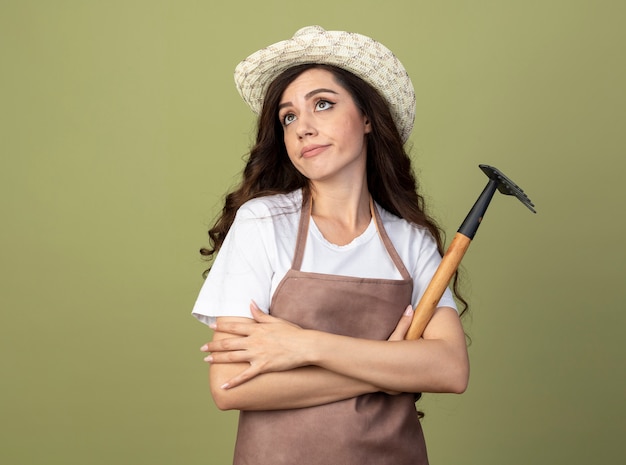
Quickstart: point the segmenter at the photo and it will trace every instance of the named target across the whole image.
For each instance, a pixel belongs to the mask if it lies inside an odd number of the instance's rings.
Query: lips
[[[303,158],[307,158],[315,156],[324,151],[330,145],[320,145],[314,144],[316,145],[311,145],[304,147],[301,151],[301,157]]]

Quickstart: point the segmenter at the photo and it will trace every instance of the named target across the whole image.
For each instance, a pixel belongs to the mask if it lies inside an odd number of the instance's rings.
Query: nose
[[[299,115],[299,116],[295,123],[297,125],[296,130],[297,137],[301,139],[307,136],[312,136],[318,133],[315,126],[313,117],[307,113],[304,113]]]

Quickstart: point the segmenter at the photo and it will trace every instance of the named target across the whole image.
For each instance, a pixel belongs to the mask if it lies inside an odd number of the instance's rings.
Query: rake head
[[[482,164],[478,165],[489,178],[489,181],[480,195],[459,229],[458,232],[469,238],[470,240],[474,237],[492,198],[496,190],[506,195],[512,195],[516,197],[528,208],[535,214],[534,205],[521,189],[500,171],[492,166]]]
[[[506,195],[512,195],[516,197],[528,208],[534,213],[536,213],[535,206],[530,200],[523,190],[496,168],[485,164],[478,165],[486,175],[492,180],[496,181],[498,191]]]

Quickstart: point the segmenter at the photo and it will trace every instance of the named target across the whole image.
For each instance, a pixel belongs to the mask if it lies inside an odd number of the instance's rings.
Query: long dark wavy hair
[[[317,64],[303,64],[288,69],[278,76],[269,86],[258,122],[256,141],[249,154],[240,184],[226,196],[224,206],[214,225],[208,232],[210,247],[200,249],[201,255],[210,261],[219,250],[234,220],[237,211],[246,201],[263,196],[288,193],[301,188],[306,196],[310,192],[308,179],[295,168],[288,157],[283,137],[283,128],[278,119],[278,105],[287,86],[306,70],[316,68],[329,71],[338,83],[350,93],[356,105],[371,123],[371,131],[367,135],[367,184],[373,199],[387,211],[416,225],[427,228],[436,241],[439,252],[443,254],[444,232],[426,212],[424,198],[419,192],[418,185],[412,169],[411,162],[385,100],[374,88],[358,77],[344,69],[329,65]],[[453,291],[461,306],[461,315],[467,310],[468,304],[459,292],[458,271],[453,278]]]

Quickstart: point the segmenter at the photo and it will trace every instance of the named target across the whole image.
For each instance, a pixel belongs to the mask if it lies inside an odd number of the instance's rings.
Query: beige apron
[[[428,463],[423,435],[414,402],[415,396],[409,393],[393,396],[382,393],[374,393],[310,408],[268,411],[241,411],[233,465],[420,465]],[[297,324],[304,328],[361,338],[385,340],[390,336],[411,298],[413,282],[385,231],[377,210],[372,204],[372,212],[381,238],[403,280],[357,278],[300,271],[308,230],[310,215],[310,199],[305,195],[301,216],[294,260],[292,266],[279,285],[272,299],[271,314]]]

